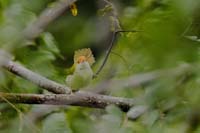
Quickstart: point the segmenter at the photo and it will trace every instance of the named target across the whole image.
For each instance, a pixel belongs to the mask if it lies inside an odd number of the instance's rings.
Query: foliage
[[[60,108],[58,112],[53,112],[40,119],[39,122],[30,124],[24,119],[31,110],[32,105],[14,105],[21,113],[8,104],[0,104],[0,132],[30,132],[34,129],[35,132],[85,133],[94,132],[115,132],[119,133],[146,132],[152,133],[161,132],[200,132],[200,116],[199,112],[200,90],[199,88],[200,84],[199,61],[200,57],[199,44],[200,31],[199,18],[200,2],[196,0],[124,0],[110,1],[116,6],[118,13],[118,17],[121,23],[122,30],[139,30],[139,32],[129,33],[120,33],[109,58],[103,70],[97,78],[92,82],[93,86],[111,77],[113,79],[127,79],[131,76],[151,71],[153,70],[175,68],[187,64],[192,65],[191,71],[175,76],[170,73],[155,81],[134,88],[130,87],[126,87],[116,90],[110,86],[106,93],[110,95],[124,97],[137,98],[141,100],[138,104],[148,106],[148,110],[139,118],[135,120],[129,120],[124,112],[113,106],[108,106],[105,110],[91,109],[80,107],[68,107],[64,110]],[[88,0],[87,2],[79,0],[76,4],[78,11],[78,15],[72,16],[69,9],[55,21],[49,25],[46,31],[33,41],[22,41],[23,29],[32,22],[36,20],[41,11],[56,1],[49,0],[36,0],[32,1],[22,0],[0,0],[0,47],[12,53],[14,60],[22,64],[28,68],[44,76],[64,84],[66,76],[66,71],[73,63],[73,55],[75,50],[83,48],[91,48],[95,56],[96,61],[92,70],[96,71],[101,64],[109,43],[110,37],[110,25],[109,16],[110,6],[105,4],[103,0],[96,1]],[[0,70],[0,92],[29,93],[47,93],[28,81],[14,75],[3,70]],[[20,123],[27,123],[24,127]]]

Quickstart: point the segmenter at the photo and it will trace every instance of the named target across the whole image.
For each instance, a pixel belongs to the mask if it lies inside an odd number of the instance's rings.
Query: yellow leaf
[[[73,3],[70,7],[71,12],[73,16],[77,16],[78,12],[78,11],[77,7],[75,3]]]

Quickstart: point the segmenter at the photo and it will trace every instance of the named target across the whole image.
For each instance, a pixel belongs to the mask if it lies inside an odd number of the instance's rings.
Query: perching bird
[[[82,49],[75,51],[74,60],[74,64],[70,70],[73,71],[73,74],[66,77],[66,84],[73,90],[78,90],[82,88],[87,86],[91,81],[93,77],[93,72],[91,68],[91,66],[95,61],[94,57],[93,56],[92,52],[89,48],[86,48]]]

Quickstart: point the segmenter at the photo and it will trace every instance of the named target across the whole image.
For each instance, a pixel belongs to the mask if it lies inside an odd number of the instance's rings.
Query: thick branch
[[[88,92],[79,91],[81,92],[72,93],[68,95],[69,94],[24,94],[4,93],[0,93],[0,102],[7,102],[3,99],[6,99],[11,102],[14,103],[34,104],[40,104],[59,105],[67,105],[80,106],[96,108],[104,108],[108,105],[115,105],[119,107],[124,111],[128,111],[134,104],[134,100],[132,99],[116,97],[102,95],[90,93]]]
[[[8,62],[8,63],[4,65],[4,69],[5,68],[11,72],[23,78],[28,80],[42,88],[43,88],[51,92],[58,94],[67,94],[71,93],[71,91],[68,87],[55,82],[48,79],[44,77],[43,77],[40,75],[31,71],[24,67],[18,64],[11,61]]]
[[[30,39],[30,40],[34,39],[40,35],[40,33],[42,33],[50,23],[60,16],[66,9],[67,8],[73,3],[77,1],[78,0],[59,0],[57,3],[56,1],[52,7],[49,7],[42,12],[36,21],[29,25],[28,26],[24,31],[24,35],[26,39]]]

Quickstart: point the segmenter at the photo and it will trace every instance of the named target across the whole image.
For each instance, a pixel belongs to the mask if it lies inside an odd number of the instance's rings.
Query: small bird
[[[94,57],[90,48],[85,48],[83,49],[82,49],[75,51],[74,58],[74,63],[71,69],[69,70],[73,71],[73,74],[66,77],[66,82],[67,86],[68,86],[73,90],[78,90],[82,88],[87,86],[92,80],[93,76],[93,72],[91,68],[92,65],[95,61]]]

